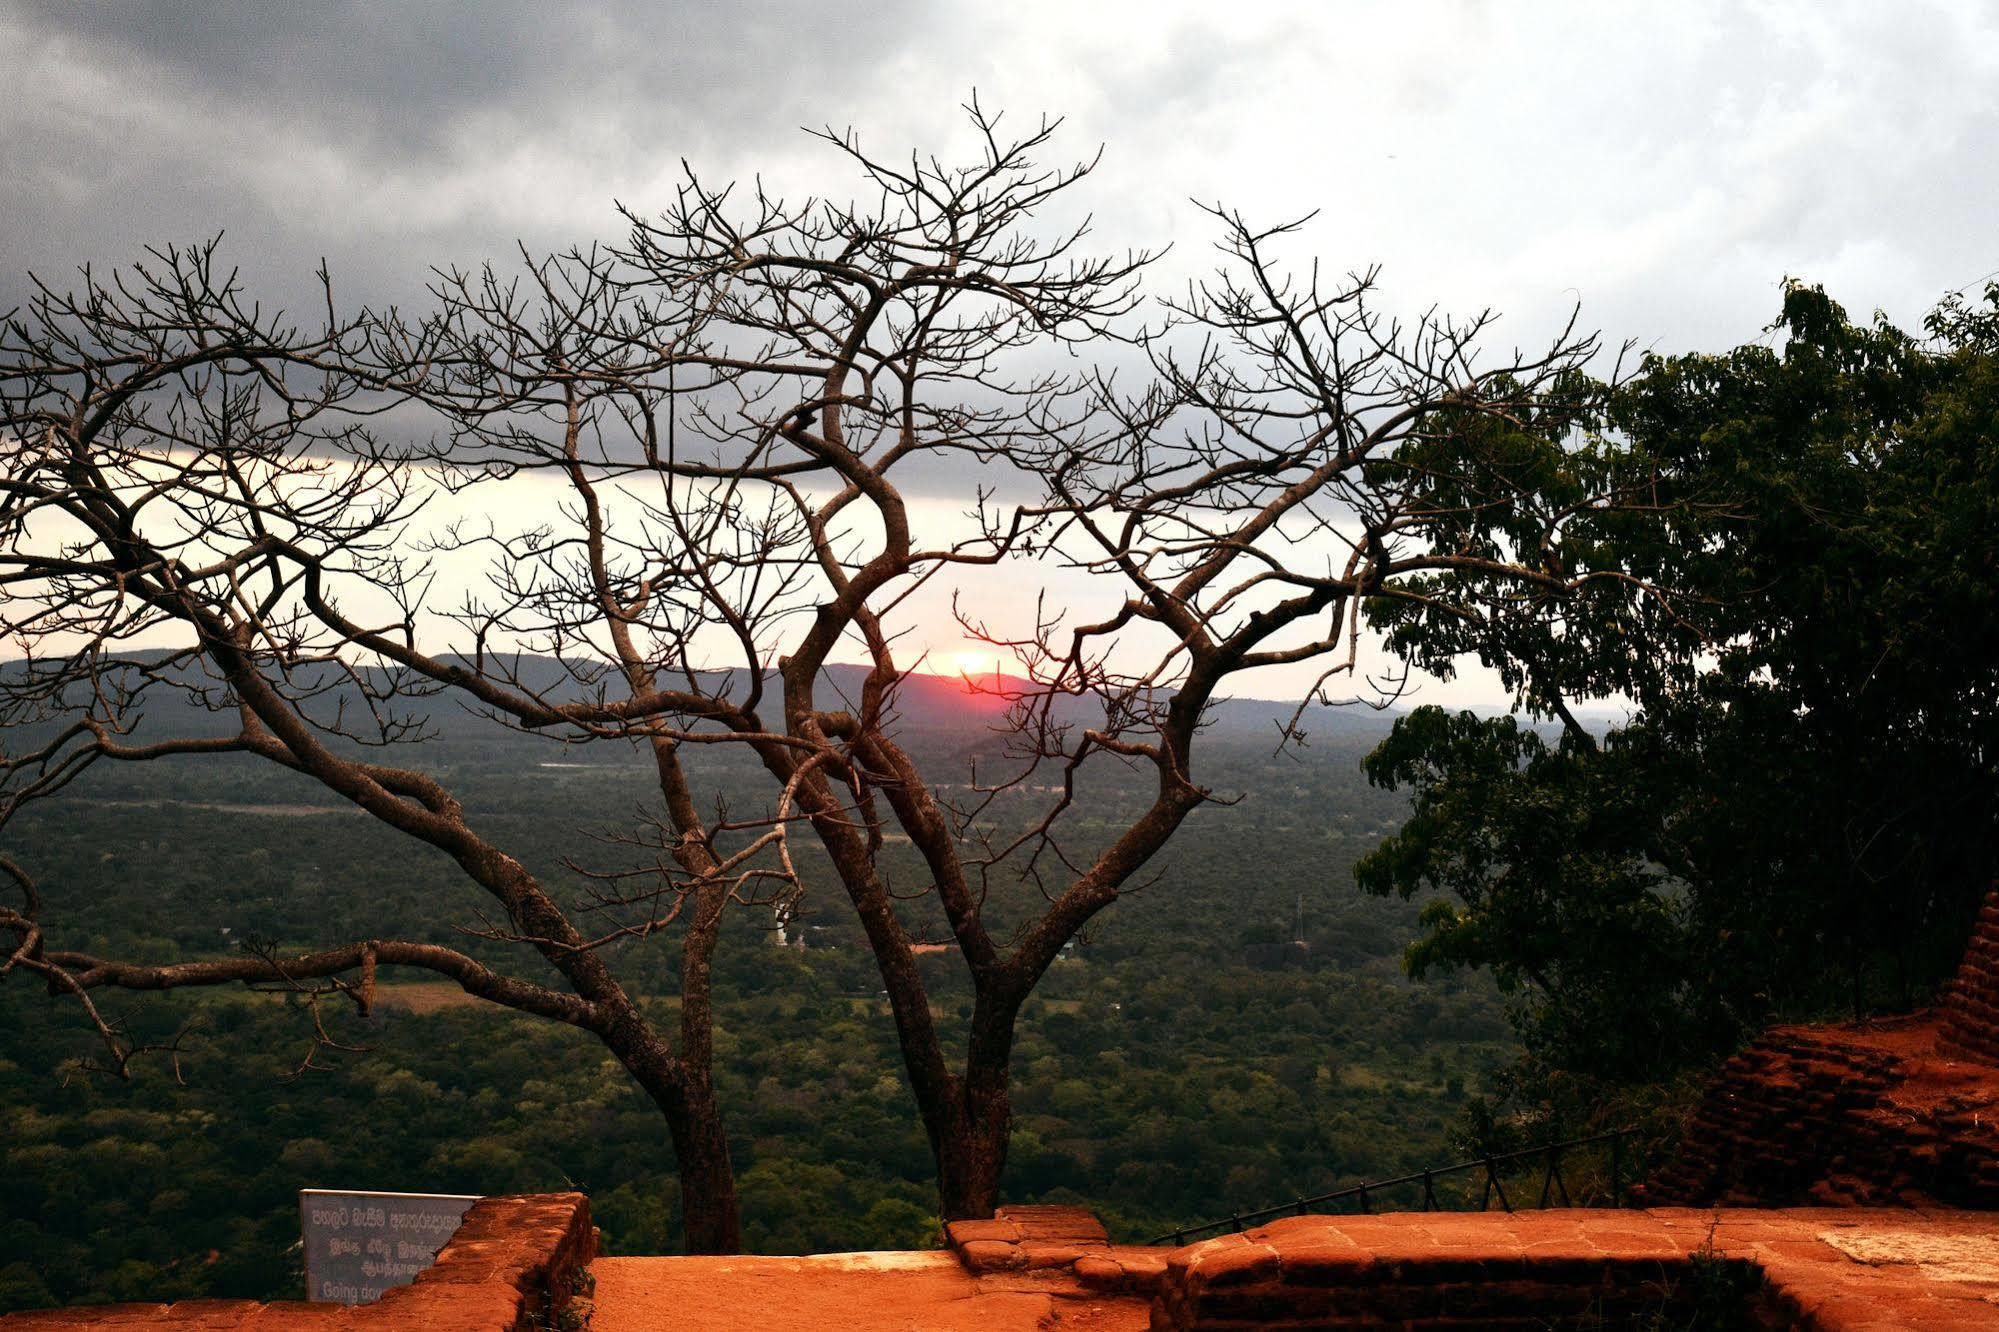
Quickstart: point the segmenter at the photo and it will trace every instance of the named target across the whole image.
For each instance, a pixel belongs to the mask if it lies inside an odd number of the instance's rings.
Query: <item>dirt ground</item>
[[[850,1329],[918,1332],[1144,1332],[1148,1306],[1142,1301],[1086,1300],[1033,1291],[984,1289],[950,1252],[841,1254],[806,1257],[651,1258],[601,1257],[591,1267],[596,1282],[593,1332],[733,1332],[751,1325],[766,1332],[846,1332]]]

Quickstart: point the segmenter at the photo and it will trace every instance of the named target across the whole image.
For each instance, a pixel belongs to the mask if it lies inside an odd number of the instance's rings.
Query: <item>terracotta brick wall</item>
[[[1559,1209],[1501,1214],[1403,1214],[1293,1218],[1172,1252],[1151,1310],[1152,1332],[1246,1332],[1250,1329],[1442,1329],[1777,1328],[1819,1332],[1999,1328],[1999,1270],[1983,1259],[1999,1236],[1999,1220],[1988,1214],[1815,1209],[1787,1211],[1667,1208],[1641,1211]],[[1948,1270],[1925,1265],[1950,1252],[1977,1256]]]
[[[1995,889],[1985,900],[1959,970],[1941,1006],[1940,1048],[1945,1051],[1999,1066],[1999,889]]]
[[[1676,1159],[1635,1194],[1645,1203],[1764,1205],[1945,1205],[1999,1210],[1999,891],[1985,901],[1958,973],[1936,1011],[1864,1024],[1776,1027],[1724,1065],[1689,1123]]]
[[[1236,1285],[1194,1282],[1168,1285],[1154,1309],[1154,1329],[1226,1329],[1235,1332],[1264,1328],[1361,1329],[1547,1329],[1691,1325],[1697,1309],[1691,1297],[1690,1265],[1683,1261],[1564,1263],[1496,1256],[1464,1264],[1460,1280],[1439,1279],[1431,1269],[1416,1266],[1403,1275],[1353,1280],[1335,1269],[1317,1271],[1304,1266],[1288,1274],[1271,1273]]]
[[[1761,1276],[1747,1257],[1715,1253],[1702,1270],[1690,1252],[1698,1242],[1698,1225],[1678,1236],[1646,1213],[1552,1211],[1477,1215],[1416,1214],[1297,1218],[1180,1249],[1171,1255],[1152,1310],[1153,1332],[1266,1328],[1361,1329],[1539,1329],[1713,1325],[1715,1278],[1727,1282],[1719,1293],[1739,1319],[1753,1317],[1751,1293],[1761,1288]]]
[[[1888,1053],[1851,1046],[1809,1027],[1778,1027],[1724,1065],[1689,1123],[1675,1161],[1640,1192],[1645,1202],[1789,1205],[1811,1203],[1888,1201],[1898,1172],[1890,1162],[1856,1149],[1855,1131],[1896,1081],[1897,1061]],[[1840,1197],[1825,1196],[1835,1175],[1842,1181]]]

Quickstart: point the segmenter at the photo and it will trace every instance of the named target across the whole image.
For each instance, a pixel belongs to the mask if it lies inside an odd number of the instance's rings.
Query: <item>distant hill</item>
[[[993,732],[1003,724],[1007,694],[1024,688],[1027,682],[1015,676],[972,682],[962,676],[913,672],[898,684],[890,705],[900,727],[923,732],[975,735]],[[1209,734],[1244,739],[1267,739],[1273,744],[1299,707],[1295,700],[1221,699],[1208,711]],[[1333,737],[1363,739],[1385,735],[1400,710],[1376,710],[1362,706],[1332,707],[1312,704],[1304,712],[1300,725],[1309,739]],[[467,696],[446,689],[427,698],[405,701],[403,711],[424,714],[438,739],[491,739],[492,727],[474,716],[475,706]],[[161,691],[148,702],[144,732],[150,734],[215,734],[233,725],[233,717],[211,713],[178,694]],[[507,660],[507,669],[522,686],[556,700],[572,700],[588,693],[554,658],[524,656]],[[312,714],[326,721],[359,714],[367,707],[358,686],[328,669],[316,680],[309,674],[294,679],[302,688],[317,683],[324,689],[309,705]],[[822,673],[817,704],[825,710],[858,705],[869,668],[857,664],[832,664]],[[1103,713],[1088,699],[1062,698],[1052,709],[1057,722],[1074,725],[1098,725]],[[777,711],[777,686],[774,677],[767,679],[766,716]],[[0,675],[14,676],[26,669],[25,661],[0,662]],[[719,672],[703,685],[718,690],[727,682]],[[385,683],[384,671],[362,672],[374,683]],[[165,653],[133,654],[137,659],[158,661]]]

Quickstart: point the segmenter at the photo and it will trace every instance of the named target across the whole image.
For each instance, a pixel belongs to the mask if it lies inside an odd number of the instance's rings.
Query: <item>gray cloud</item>
[[[803,0],[764,5],[745,17],[733,7],[698,3],[555,7],[520,0],[402,5],[351,1],[309,5],[0,3],[0,73],[11,93],[0,115],[0,291],[18,291],[23,268],[60,271],[81,260],[126,261],[148,243],[234,232],[234,252],[273,281],[293,287],[323,253],[371,298],[417,281],[428,264],[507,254],[515,237],[562,245],[609,230],[612,198],[659,195],[684,155],[734,174],[764,141],[795,138],[795,126],[858,113],[875,91],[875,60],[912,26],[913,0],[838,11]]]
[[[851,175],[797,127],[853,124],[881,151],[964,146],[957,106],[974,87],[988,106],[1067,115],[1069,151],[1108,150],[1084,200],[1106,247],[1176,245],[1162,278],[1175,283],[1209,263],[1208,232],[1189,198],[1224,199],[1267,221],[1322,210],[1292,256],[1341,270],[1383,263],[1386,298],[1403,308],[1501,309],[1501,334],[1532,345],[1580,299],[1586,323],[1663,350],[1727,346],[1759,334],[1786,274],[1820,280],[1852,308],[1914,322],[1939,295],[1999,268],[1999,10],[1975,0],[1724,3],[1296,3],[1222,6],[1169,0],[1076,0],[565,4],[504,0],[445,3],[0,0],[0,310],[20,299],[29,268],[59,280],[78,262],[126,263],[146,244],[230,233],[229,249],[257,291],[297,304],[324,255],[350,302],[418,298],[427,268],[596,239],[616,231],[613,199],[649,208],[669,197],[684,156],[713,181],[759,174],[787,192],[851,189]]]
[[[800,0],[754,7],[693,3],[551,6],[526,0],[416,4],[361,0],[271,5],[179,0],[142,6],[44,3],[20,7],[38,27],[168,70],[187,85],[240,105],[288,116],[301,113],[324,136],[357,140],[381,160],[447,162],[460,150],[454,130],[469,121],[531,132],[535,125],[572,116],[642,111],[636,122],[673,126],[677,135],[739,120],[754,107],[809,103],[808,87],[864,72],[868,55],[912,21],[912,5],[894,2],[845,12]]]
[[[1502,308],[1524,341],[1573,298],[1615,334],[1673,347],[1753,336],[1787,273],[1824,279],[1852,304],[1913,318],[1939,293],[1998,266],[1999,21],[1977,3],[1624,6],[1091,4],[889,4],[493,3],[93,4],[0,0],[0,297],[19,292],[21,272],[129,259],[146,243],[232,231],[232,250],[261,282],[295,293],[322,253],[357,298],[410,295],[428,265],[506,255],[516,237],[549,246],[606,235],[614,197],[645,206],[665,198],[684,155],[716,179],[758,172],[799,189],[844,184],[795,128],[850,122],[887,149],[948,142],[959,128],[955,105],[976,85],[988,104],[1071,116],[1073,150],[1109,149],[1092,205],[1106,244],[1180,242],[1183,273],[1203,257],[1205,233],[1186,197],[1225,198],[1267,218],[1323,209],[1308,249],[1339,269],[1386,261],[1390,289],[1412,305]]]

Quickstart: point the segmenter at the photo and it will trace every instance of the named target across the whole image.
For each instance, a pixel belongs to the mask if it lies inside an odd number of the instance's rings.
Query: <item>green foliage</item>
[[[1123,1238],[1443,1160],[1460,1106],[1514,1055],[1498,996],[1480,976],[1413,987],[1396,960],[1415,932],[1414,909],[1350,892],[1347,867],[1397,822],[1403,802],[1367,787],[1355,742],[1316,744],[1294,759],[1218,736],[1202,778],[1244,802],[1198,813],[1174,844],[1161,882],[1126,898],[1047,977],[1022,1015],[1014,1093],[1018,1125],[1004,1190],[1011,1201],[1088,1201]],[[328,1005],[335,1035],[361,1052],[319,1052],[326,1069],[288,1078],[311,1043],[311,1018],[279,996],[216,992],[104,999],[142,1037],[166,1037],[190,1021],[181,1087],[156,1060],[127,1083],[63,1073],[92,1044],[76,1010],[27,985],[0,989],[0,1249],[43,1284],[0,1271],[9,1307],[138,1295],[295,1296],[299,1187],[466,1192],[584,1187],[610,1252],[672,1252],[680,1238],[665,1121],[590,1037],[480,1004],[411,1013],[395,987],[429,977],[384,968],[382,1002],[368,1020]],[[479,904],[454,874],[352,815],[255,814],[206,806],[230,803],[280,809],[314,802],[285,775],[221,764],[184,766],[171,804],[135,770],[92,772],[68,803],[24,813],[9,848],[36,864],[58,935],[108,952],[174,958],[221,955],[249,932],[298,948],[376,933],[438,938],[515,968],[535,960],[451,929]],[[804,903],[805,951],[774,948],[766,919],[734,913],[717,956],[717,1070],[752,1250],[790,1252],[927,1246],[937,1235],[932,1157],[912,1105],[873,962],[831,886]],[[564,857],[602,857],[586,834],[607,809],[625,810],[648,776],[637,762],[542,770],[526,743],[437,749],[473,814],[561,884]],[[618,947],[617,967],[670,1016],[677,951],[668,939]],[[970,1002],[954,957],[921,957],[939,1007]],[[1308,948],[1292,945],[1302,896]]]
[[[1491,966],[1514,1000],[1538,1095],[1577,1082],[1645,1084],[1720,1052],[1768,1016],[1909,1005],[1950,969],[1977,896],[1999,866],[1999,298],[1941,306],[1922,341],[1878,320],[1857,326],[1819,289],[1789,284],[1772,345],[1647,361],[1628,384],[1586,395],[1585,433],[1529,435],[1539,507],[1566,505],[1585,484],[1610,484],[1635,505],[1576,525],[1553,557],[1569,567],[1614,570],[1579,593],[1513,594],[1472,574],[1430,581],[1423,602],[1383,601],[1375,616],[1410,660],[1439,670],[1466,652],[1499,669],[1528,711],[1563,723],[1556,740],[1514,723],[1419,709],[1367,761],[1371,781],[1414,792],[1413,820],[1356,867],[1360,884],[1374,893],[1429,896],[1414,968]],[[1460,538],[1502,546],[1531,532],[1499,506]],[[1573,706],[1587,699],[1626,705],[1630,714],[1599,739],[1579,723]],[[1474,453],[1529,433],[1487,426],[1445,432]]]
[[[1425,707],[1402,719],[1364,765],[1371,781],[1416,792],[1412,815],[1401,831],[1356,865],[1356,881],[1368,893],[1411,895],[1420,886],[1439,892],[1421,910],[1425,932],[1405,954],[1410,971],[1418,977],[1437,969],[1491,967],[1502,992],[1519,1000],[1517,1016],[1532,1049],[1561,1051],[1567,1064],[1636,1077],[1651,1071],[1662,1049],[1687,1049],[1695,1025],[1704,1034],[1727,1029],[1725,1012],[1690,1023],[1689,1005],[1712,1000],[1708,992],[1692,995],[1674,962],[1692,949],[1684,897],[1675,895],[1661,867],[1632,851],[1632,828],[1646,825],[1657,802],[1659,771],[1619,739],[1600,750],[1568,733],[1553,741],[1505,716],[1490,719]]]
[[[55,1302],[55,1296],[35,1268],[25,1262],[16,1261],[0,1268],[0,1310],[29,1309],[49,1306]]]

